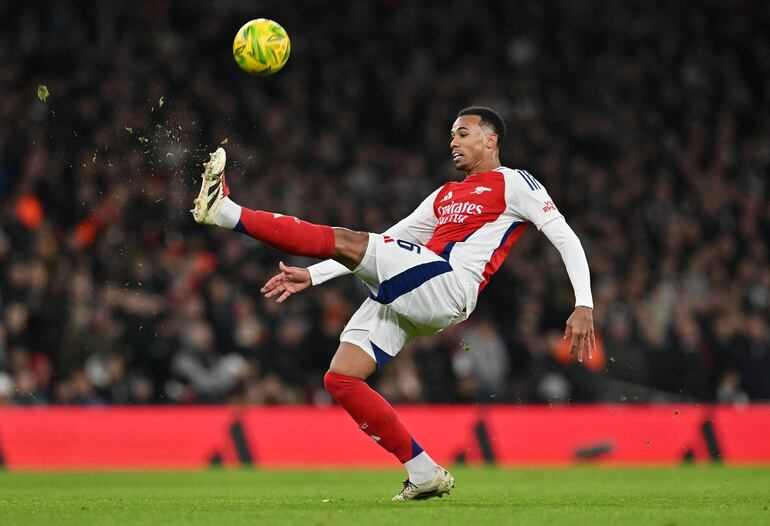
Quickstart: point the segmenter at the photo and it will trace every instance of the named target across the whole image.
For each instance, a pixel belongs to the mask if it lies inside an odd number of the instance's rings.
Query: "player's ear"
[[[486,143],[486,147],[490,149],[493,149],[497,147],[498,139],[498,135],[493,133],[491,133],[487,135]]]

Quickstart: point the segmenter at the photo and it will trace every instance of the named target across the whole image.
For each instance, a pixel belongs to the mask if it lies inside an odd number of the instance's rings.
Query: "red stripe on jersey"
[[[483,281],[480,283],[478,291],[480,293],[488,283],[490,279],[497,271],[507,256],[511,249],[519,239],[525,230],[528,223],[520,223],[514,227],[512,231],[508,232],[508,236],[503,240],[501,244],[493,253],[483,272]]]

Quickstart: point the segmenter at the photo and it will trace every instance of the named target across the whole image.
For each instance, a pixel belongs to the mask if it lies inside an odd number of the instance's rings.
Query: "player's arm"
[[[588,358],[592,358],[592,350],[596,348],[592,313],[593,305],[590,283],[590,275],[588,263],[580,240],[562,216],[543,225],[541,230],[559,252],[564,263],[575,294],[576,301],[574,312],[567,321],[564,338],[571,338],[571,352],[576,353],[578,361],[582,361],[584,353],[587,349]]]
[[[506,180],[506,197],[509,211],[514,215],[532,223],[543,232],[560,253],[575,293],[576,301],[575,310],[567,321],[564,339],[571,338],[571,352],[576,353],[578,360],[582,361],[585,350],[591,359],[591,351],[596,347],[592,313],[593,305],[590,283],[590,273],[585,253],[579,239],[558,210],[545,188],[529,172],[521,170],[507,170],[505,174]]]
[[[351,270],[335,260],[328,259],[305,268],[284,266],[282,261],[279,265],[280,273],[273,277],[262,287],[261,291],[266,298],[276,297],[277,302],[283,302],[290,296],[311,286],[316,286],[342,275],[350,274]],[[437,222],[433,206],[436,196],[440,189],[437,189],[420,204],[414,212],[384,232],[384,234],[413,243],[424,244],[431,238]]]

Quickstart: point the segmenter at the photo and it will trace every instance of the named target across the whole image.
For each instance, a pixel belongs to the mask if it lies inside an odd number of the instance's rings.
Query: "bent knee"
[[[331,371],[327,371],[323,379],[324,387],[333,397],[337,389],[336,374],[331,372]]]
[[[361,261],[366,252],[369,241],[369,234],[366,232],[360,232],[338,227],[334,228],[335,242],[335,246],[334,259],[351,269],[355,268]]]
[[[331,371],[328,371],[324,376],[324,387],[336,401],[345,391],[364,381],[360,379]]]
[[[349,248],[359,248],[363,247],[365,249],[369,239],[369,233],[367,232],[356,231],[341,227],[334,227],[333,231],[334,231],[336,241],[344,245]]]

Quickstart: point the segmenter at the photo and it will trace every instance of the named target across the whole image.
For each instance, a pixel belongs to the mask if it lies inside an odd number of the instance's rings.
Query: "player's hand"
[[[587,353],[588,359],[592,359],[592,350],[596,349],[596,344],[592,313],[592,309],[588,307],[578,306],[574,311],[567,321],[564,336],[565,340],[571,337],[570,350],[570,354],[576,354],[579,362],[582,362],[585,350]]]
[[[279,303],[284,302],[288,297],[305,289],[312,285],[310,274],[307,268],[293,267],[284,266],[283,262],[279,262],[280,273],[269,280],[266,283],[259,291],[263,294],[265,298],[272,298],[278,296],[275,300]]]

